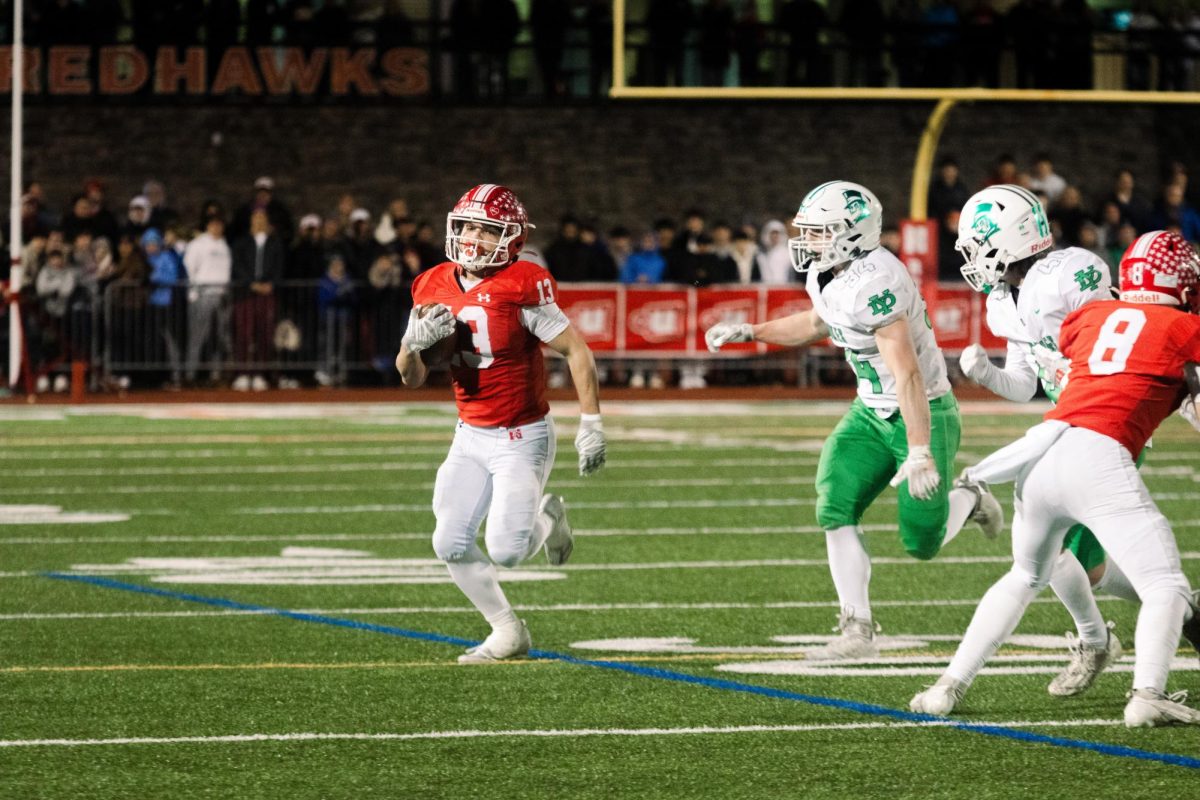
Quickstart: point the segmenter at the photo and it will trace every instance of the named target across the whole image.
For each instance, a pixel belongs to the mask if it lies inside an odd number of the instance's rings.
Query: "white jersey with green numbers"
[[[845,350],[847,359],[858,375],[858,395],[864,403],[882,416],[888,416],[897,410],[896,379],[882,358],[875,339],[875,330],[906,318],[928,398],[940,397],[950,391],[944,358],[935,340],[923,298],[905,266],[885,248],[877,248],[836,273],[809,270],[806,287],[817,314],[830,330],[830,339]]]
[[[1112,300],[1111,279],[1108,265],[1092,252],[1081,248],[1071,247],[1050,254],[1035,263],[1015,292],[1005,283],[1001,283],[989,293],[986,303],[987,324],[992,333],[1008,341],[1008,359],[1005,370],[1023,369],[1036,376],[1051,399],[1056,401],[1059,391],[1044,373],[1034,355],[1035,345],[1058,353],[1058,336],[1065,316],[1087,303],[1097,300]]]

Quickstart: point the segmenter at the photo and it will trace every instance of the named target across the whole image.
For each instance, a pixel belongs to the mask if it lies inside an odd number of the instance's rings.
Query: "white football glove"
[[[963,374],[977,383],[984,385],[989,374],[994,367],[991,363],[984,348],[976,342],[963,349],[960,355],[959,365]]]
[[[454,333],[456,324],[456,319],[448,307],[442,304],[434,304],[423,317],[419,316],[419,310],[424,306],[415,306],[410,313],[407,329],[402,339],[402,346],[414,354],[425,350]]]
[[[890,482],[891,487],[897,487],[907,479],[909,494],[920,500],[928,500],[934,495],[940,483],[940,477],[929,446],[911,446],[906,459]]]
[[[1031,351],[1041,370],[1041,378],[1052,383],[1059,391],[1065,389],[1069,381],[1070,365],[1070,360],[1055,349],[1049,348],[1036,343]]]
[[[606,458],[606,440],[600,414],[581,414],[577,435],[574,442],[579,458],[579,472],[581,476],[588,476],[597,472],[604,466]]]
[[[750,323],[718,323],[709,328],[704,335],[709,352],[718,352],[723,345],[729,343],[736,343],[753,341],[753,331]]]

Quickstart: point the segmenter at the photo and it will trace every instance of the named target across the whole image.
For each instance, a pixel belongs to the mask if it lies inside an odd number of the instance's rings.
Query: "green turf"
[[[197,559],[226,559],[207,568],[244,577],[254,567],[228,559],[278,559],[286,547],[343,549],[343,568],[360,559],[410,560],[374,569],[444,576],[429,547],[431,480],[449,442],[454,412],[443,405],[338,409],[294,417],[284,408],[260,418],[154,418],[110,409],[40,421],[9,408],[0,441],[0,503],[129,515],[121,522],[0,524],[0,798],[634,797],[639,798],[978,798],[1195,796],[1200,770],[941,728],[879,727],[896,721],[854,711],[552,660],[461,668],[454,645],[217,607],[45,577],[50,572],[93,574],[140,586],[473,640],[487,629],[451,583],[299,583],[295,568],[260,561],[257,569],[279,570],[277,583],[169,582]],[[804,664],[775,637],[828,635],[837,609],[812,508],[816,449],[836,419],[837,404],[728,406],[610,407],[610,469],[587,482],[574,474],[570,419],[560,419],[559,461],[550,486],[566,495],[578,538],[571,564],[552,570],[540,558],[520,570],[545,579],[504,583],[542,650],[754,686],[900,709],[933,675],[900,673],[909,656],[936,671],[956,644],[939,638],[893,653],[871,674],[765,674],[717,668],[780,660]],[[1008,537],[992,543],[968,530],[928,564],[906,558],[892,529],[894,493],[888,492],[867,517],[876,617],[889,635],[940,637],[961,635],[982,592],[1007,569]],[[1200,729],[1129,731],[1116,724],[1130,673],[1112,671],[1081,697],[1063,701],[1045,694],[1049,674],[983,674],[963,702],[961,718],[1050,736],[1197,757]],[[1188,576],[1200,583],[1200,458],[1191,429],[1173,419],[1158,434],[1145,478],[1176,530]],[[963,463],[1019,435],[1037,415],[988,415],[966,410]],[[300,734],[359,738],[12,746],[28,740],[170,739]],[[1031,607],[1017,634],[1062,636],[1071,620],[1049,596]],[[584,650],[580,642],[641,638],[695,640],[656,655],[620,645]],[[1136,608],[1107,598],[1100,605],[1131,651]],[[1022,665],[1061,666],[1063,651],[1020,645],[1001,650]],[[1189,657],[1171,687],[1196,689],[1200,680]],[[1001,486],[996,494],[1011,509],[1011,491]]]

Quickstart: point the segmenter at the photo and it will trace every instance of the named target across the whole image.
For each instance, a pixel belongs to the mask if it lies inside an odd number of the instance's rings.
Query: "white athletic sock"
[[[1108,634],[1105,622],[1097,605],[1086,571],[1072,552],[1063,550],[1056,560],[1052,569],[1050,586],[1073,618],[1080,640],[1092,649],[1103,649],[1107,644]]]
[[[826,532],[826,543],[831,576],[843,611],[858,619],[870,621],[869,588],[871,566],[862,531],[859,526],[844,526]]]
[[[1103,592],[1116,597],[1136,603],[1140,603],[1141,599],[1127,577],[1114,561],[1110,558],[1105,560],[1104,573],[1094,586],[1095,592]]]
[[[463,559],[446,563],[453,580],[467,598],[481,613],[494,629],[506,625],[519,622],[499,583],[496,567],[477,544],[473,544]]]
[[[948,493],[949,511],[946,526],[946,532],[942,543],[943,547],[956,537],[961,531],[970,515],[974,510],[979,498],[974,491],[964,488],[955,488]]]
[[[1138,616],[1135,638],[1135,661],[1133,681],[1133,689],[1150,689],[1165,691],[1172,658],[1178,647],[1183,622],[1188,606],[1188,600],[1175,591],[1160,590],[1149,595],[1145,598]]]
[[[1038,592],[1029,586],[1023,578],[1010,571],[994,584],[983,597],[945,674],[969,686],[987,661],[1011,634],[1021,619],[1027,606],[1036,596]]]

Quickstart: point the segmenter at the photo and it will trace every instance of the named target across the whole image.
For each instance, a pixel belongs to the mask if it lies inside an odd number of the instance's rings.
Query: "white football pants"
[[[473,548],[481,523],[487,518],[485,542],[488,555],[497,565],[514,567],[527,557],[540,500],[554,462],[556,444],[553,420],[548,416],[542,420],[513,428],[480,428],[458,421],[449,454],[437,473],[433,498],[436,526],[432,542],[436,556],[443,561],[454,562],[465,558]]]
[[[1017,625],[1029,602],[1047,585],[1067,529],[1076,522],[1086,525],[1095,535],[1110,559],[1122,569],[1142,600],[1135,640],[1136,657],[1133,688],[1165,689],[1171,659],[1177,647],[1191,594],[1170,525],[1157,507],[1135,467],[1130,453],[1116,440],[1084,428],[1070,428],[1061,434],[1024,476],[1021,495],[1016,500],[1012,537],[1014,564],[1011,571],[992,587],[981,602],[947,673],[968,683]]]

